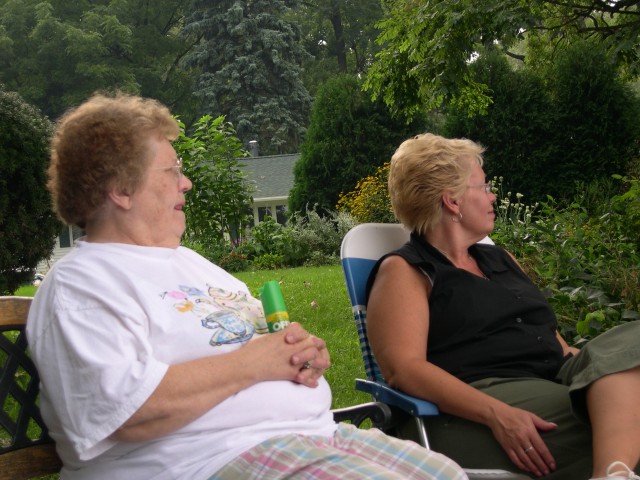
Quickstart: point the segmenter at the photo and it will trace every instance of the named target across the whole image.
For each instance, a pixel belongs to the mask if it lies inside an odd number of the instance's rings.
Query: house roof
[[[296,154],[250,157],[239,159],[239,162],[243,165],[243,169],[248,175],[249,180],[253,180],[256,185],[256,190],[253,195],[255,202],[261,199],[277,197],[284,198],[288,197],[290,191],[293,185],[293,170],[295,163],[299,158],[301,154],[297,153]]]

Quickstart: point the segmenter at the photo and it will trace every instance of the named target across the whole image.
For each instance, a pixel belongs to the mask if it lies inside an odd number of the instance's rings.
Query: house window
[[[79,238],[85,234],[84,230],[74,226],[70,226],[66,225],[68,226],[64,226],[59,235],[59,243],[61,248],[70,248],[75,240]]]
[[[286,224],[287,216],[287,206],[285,205],[277,205],[276,208],[276,219],[279,224],[284,225]]]
[[[265,217],[268,216],[272,216],[271,212],[271,208],[270,206],[266,206],[264,207],[258,207],[258,221],[260,222],[264,221]]]
[[[67,248],[71,247],[71,230],[69,226],[65,225],[60,233],[59,238],[60,247],[63,248]]]

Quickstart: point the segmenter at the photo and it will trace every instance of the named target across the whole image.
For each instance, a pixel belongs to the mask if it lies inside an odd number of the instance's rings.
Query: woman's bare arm
[[[382,373],[389,384],[410,394],[436,403],[440,410],[488,426],[514,463],[523,470],[539,474],[555,469],[555,462],[538,431],[552,429],[556,426],[529,412],[512,407],[466,384],[428,361],[427,342],[429,331],[429,314],[428,295],[430,287],[428,278],[399,256],[389,256],[381,265],[371,292],[367,308],[367,323],[369,339]],[[535,449],[535,455],[523,451],[532,445]]]

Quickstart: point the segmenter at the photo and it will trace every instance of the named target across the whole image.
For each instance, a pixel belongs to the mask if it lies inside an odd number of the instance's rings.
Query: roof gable
[[[281,197],[288,197],[290,191],[293,185],[293,169],[296,162],[300,157],[299,153],[294,154],[239,158],[243,170],[247,173],[248,179],[254,181],[256,185],[256,190],[253,195],[255,200],[259,200],[264,198]]]

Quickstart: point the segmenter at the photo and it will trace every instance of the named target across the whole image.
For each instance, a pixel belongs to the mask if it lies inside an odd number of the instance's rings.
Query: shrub
[[[56,237],[61,227],[52,210],[50,197],[46,187],[46,168],[48,163],[49,141],[52,130],[52,123],[36,109],[28,104],[16,93],[6,92],[0,84],[0,294],[12,294],[22,284],[30,283],[35,269],[39,261],[49,258],[53,250]]]
[[[181,133],[175,144],[178,154],[182,157],[185,173],[193,183],[193,188],[186,196],[185,212],[188,220],[184,238],[192,242],[204,244],[211,242],[222,244],[226,238],[236,238],[248,221],[251,204],[251,197],[254,187],[241,167],[239,159],[249,154],[242,149],[242,144],[236,136],[232,125],[222,116],[216,118],[206,115],[194,123],[192,135],[187,136],[184,131],[184,124],[180,123]]]
[[[274,255],[284,256],[291,243],[290,234],[290,230],[279,224],[272,216],[267,216],[264,220],[252,228],[249,234],[249,244],[246,248],[251,251],[253,258],[269,254]]]
[[[607,201],[600,207],[604,214],[593,216],[579,203],[580,197],[565,207],[561,207],[550,197],[543,203],[529,207],[517,201],[511,202],[509,193],[498,200],[496,226],[492,237],[515,255],[536,284],[545,292],[558,317],[560,330],[568,341],[578,344],[622,322],[640,318],[640,290],[638,286],[640,275],[640,256],[638,252],[638,226],[633,227],[633,218],[640,214],[639,197],[634,189],[637,183],[630,181],[626,192]]]
[[[340,195],[336,208],[340,211],[344,211],[349,213],[361,223],[371,222],[378,223],[393,223],[396,221],[391,207],[387,185],[390,163],[386,162],[382,166],[378,167],[375,173],[360,180],[353,191]]]
[[[268,253],[258,256],[253,259],[253,267],[258,270],[272,270],[282,268],[285,266],[284,261],[284,256],[279,254],[273,254]]]
[[[290,265],[301,265],[313,257],[315,264],[324,264],[332,261],[338,257],[342,240],[345,234],[358,223],[351,215],[345,212],[331,212],[322,217],[316,210],[307,210],[306,215],[295,213],[292,217],[289,224],[291,231],[291,250],[285,255]],[[323,258],[325,259],[323,263],[317,263]]]
[[[291,212],[304,212],[308,205],[316,205],[322,212],[334,209],[340,193],[352,190],[360,178],[373,173],[376,167],[389,159],[401,141],[425,129],[426,120],[422,119],[408,124],[404,118],[393,118],[381,100],[372,102],[369,95],[362,91],[362,82],[354,75],[344,75],[330,79],[319,88],[312,109],[310,125],[301,148],[301,155],[294,169],[294,185],[290,193],[289,202]]]
[[[229,272],[236,272],[248,270],[251,265],[251,262],[247,256],[237,251],[232,250],[227,253],[221,256],[216,263],[222,268]]]

